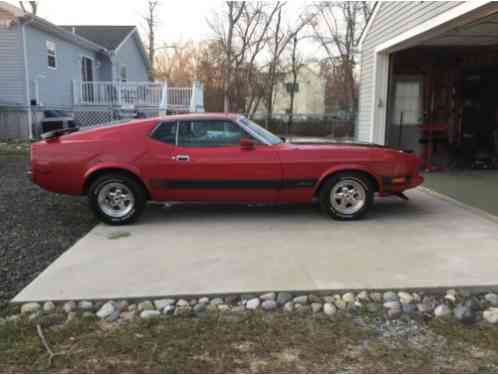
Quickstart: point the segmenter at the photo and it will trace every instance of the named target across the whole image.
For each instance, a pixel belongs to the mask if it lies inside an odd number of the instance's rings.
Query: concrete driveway
[[[16,297],[14,301],[129,298],[288,290],[306,290],[419,288],[498,285],[498,225],[496,221],[420,190],[407,193],[411,199],[408,203],[395,198],[377,200],[375,208],[365,221],[347,223],[331,221],[320,215],[317,207],[284,207],[278,208],[252,207],[150,207],[137,225],[119,228],[99,225],[71,248]]]

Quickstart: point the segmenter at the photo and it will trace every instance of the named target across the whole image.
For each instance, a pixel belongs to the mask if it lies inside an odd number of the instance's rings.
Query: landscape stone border
[[[67,315],[66,320],[71,320],[79,313],[86,318],[94,318],[109,322],[122,322],[137,319],[147,319],[165,316],[175,316],[204,318],[211,314],[239,314],[259,311],[267,313],[279,311],[291,314],[321,314],[325,316],[332,316],[343,313],[360,313],[364,312],[381,314],[388,320],[396,320],[405,315],[414,317],[455,319],[465,323],[473,323],[485,321],[491,324],[498,324],[498,295],[492,292],[486,293],[473,293],[469,291],[452,289],[443,293],[413,292],[401,291],[371,292],[363,291],[347,292],[340,294],[323,295],[310,293],[270,292],[262,294],[251,294],[229,295],[194,298],[172,298],[110,301],[71,301],[59,303],[48,301],[43,303],[35,302],[22,304],[19,309],[19,313],[5,317],[0,317],[0,323],[25,319],[35,322],[44,316],[61,312]]]

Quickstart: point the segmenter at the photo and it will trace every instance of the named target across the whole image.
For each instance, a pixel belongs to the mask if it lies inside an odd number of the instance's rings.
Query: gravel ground
[[[20,152],[0,152],[0,305],[13,297],[76,241],[89,231],[97,223],[87,206],[86,199],[55,194],[44,191],[32,183],[26,175],[29,159],[24,150]]]

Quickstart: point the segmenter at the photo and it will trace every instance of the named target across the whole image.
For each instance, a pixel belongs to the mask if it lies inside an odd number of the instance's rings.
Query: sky
[[[144,16],[146,12],[147,0],[38,0],[38,15],[57,25],[79,24],[84,25],[137,25],[140,31],[145,30]],[[224,8],[224,0],[160,0],[159,23],[157,30],[157,45],[172,45],[179,42],[185,42],[190,40],[197,41],[208,39],[213,35],[206,19],[211,18],[214,12]],[[288,22],[292,22],[292,16],[298,14],[302,7],[306,6],[306,2],[300,1],[289,1],[286,7],[288,12]],[[308,45],[305,48],[305,54],[313,56],[319,52],[316,46]],[[19,7],[19,0],[4,0],[10,3]],[[29,8],[28,1],[25,1],[28,10]]]
[[[53,23],[61,25],[68,24],[95,25],[99,24],[106,25],[136,25],[143,30],[144,22],[143,17],[146,13],[146,0],[38,0],[38,15]],[[175,1],[167,0],[162,0],[159,13],[160,23],[158,29],[158,39],[168,43],[180,40],[192,40],[196,41],[205,39],[210,30],[205,20],[217,7],[224,6],[221,0],[179,0]],[[12,4],[18,6],[19,0],[5,0]],[[26,0],[27,9],[30,9],[28,4]]]

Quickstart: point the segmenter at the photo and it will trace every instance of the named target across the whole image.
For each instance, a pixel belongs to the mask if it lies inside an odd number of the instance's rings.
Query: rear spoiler
[[[63,135],[73,133],[79,131],[79,128],[68,128],[64,129],[60,129],[47,132],[42,134],[41,137],[42,140],[47,140],[57,138]]]

